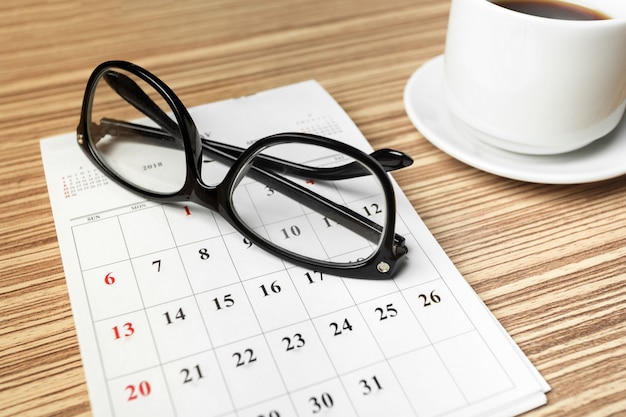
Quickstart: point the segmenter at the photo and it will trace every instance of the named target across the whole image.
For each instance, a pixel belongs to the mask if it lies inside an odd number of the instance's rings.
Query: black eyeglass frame
[[[373,157],[347,144],[325,137],[303,133],[280,133],[257,140],[236,159],[221,183],[214,186],[206,185],[201,178],[202,156],[203,145],[201,137],[194,122],[183,103],[165,83],[145,69],[127,61],[109,61],[99,65],[92,73],[86,86],[80,119],[77,129],[77,142],[89,159],[112,180],[123,187],[147,199],[161,203],[192,202],[217,212],[241,234],[262,249],[296,265],[321,273],[355,278],[378,279],[391,279],[398,262],[407,252],[403,237],[395,234],[395,224],[396,208],[393,188],[385,170]],[[385,220],[377,251],[366,258],[348,263],[334,263],[310,258],[281,248],[259,236],[241,221],[232,206],[231,197],[240,177],[253,168],[252,160],[267,147],[282,143],[302,143],[319,145],[352,157],[368,169],[382,185],[386,207]],[[184,145],[187,168],[185,182],[180,190],[168,195],[158,194],[138,187],[118,176],[99,157],[90,136],[91,113],[94,93],[101,78],[110,70],[122,70],[135,75],[157,91],[169,106],[178,125]],[[361,216],[346,208],[350,216]]]

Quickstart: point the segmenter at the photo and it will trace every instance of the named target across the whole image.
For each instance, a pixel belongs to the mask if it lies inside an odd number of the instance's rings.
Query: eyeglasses
[[[390,278],[399,259],[407,253],[404,238],[395,233],[395,200],[393,188],[386,172],[411,165],[412,159],[403,153],[388,149],[379,150],[369,155],[353,147],[332,139],[307,133],[280,133],[257,140],[246,149],[202,138],[186,108],[169,87],[148,71],[129,62],[111,61],[97,66],[87,83],[77,135],[78,143],[92,162],[116,183],[144,198],[163,203],[192,202],[217,212],[251,243],[288,262],[317,272],[355,278]]]

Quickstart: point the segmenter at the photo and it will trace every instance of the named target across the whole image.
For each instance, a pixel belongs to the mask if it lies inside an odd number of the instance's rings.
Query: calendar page
[[[109,181],[82,155],[73,133],[43,140],[40,145],[93,414],[97,416],[180,416],[242,417],[333,416],[512,416],[544,404],[549,387],[446,256],[395,182],[397,209],[397,232],[406,238],[408,252],[402,268],[392,280],[373,281],[327,275],[296,267],[253,246],[215,212],[190,204],[159,204],[144,200]],[[309,81],[248,96],[193,108],[190,112],[204,137],[245,147],[261,137],[278,132],[299,131],[329,136],[371,153],[372,149],[351,119],[317,82]],[[160,161],[144,161],[147,170]]]

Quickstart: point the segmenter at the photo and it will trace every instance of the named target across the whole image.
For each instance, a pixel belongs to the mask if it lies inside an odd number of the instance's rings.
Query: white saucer
[[[489,145],[473,137],[456,122],[444,102],[443,92],[444,74],[442,54],[424,64],[410,77],[404,92],[404,102],[407,114],[412,122],[427,140],[444,152],[469,165],[493,174],[513,179],[531,182],[555,184],[571,184],[598,181],[626,174],[626,116],[610,134],[581,149],[564,154],[544,156],[527,155],[510,152]]]

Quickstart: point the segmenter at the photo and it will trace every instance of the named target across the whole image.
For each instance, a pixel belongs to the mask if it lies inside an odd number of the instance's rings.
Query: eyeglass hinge
[[[79,133],[77,135],[77,140],[80,145],[82,145],[84,140],[84,138],[83,134]]]
[[[382,273],[385,273],[389,272],[390,268],[390,266],[388,263],[384,262],[380,262],[377,266],[377,270]]]

